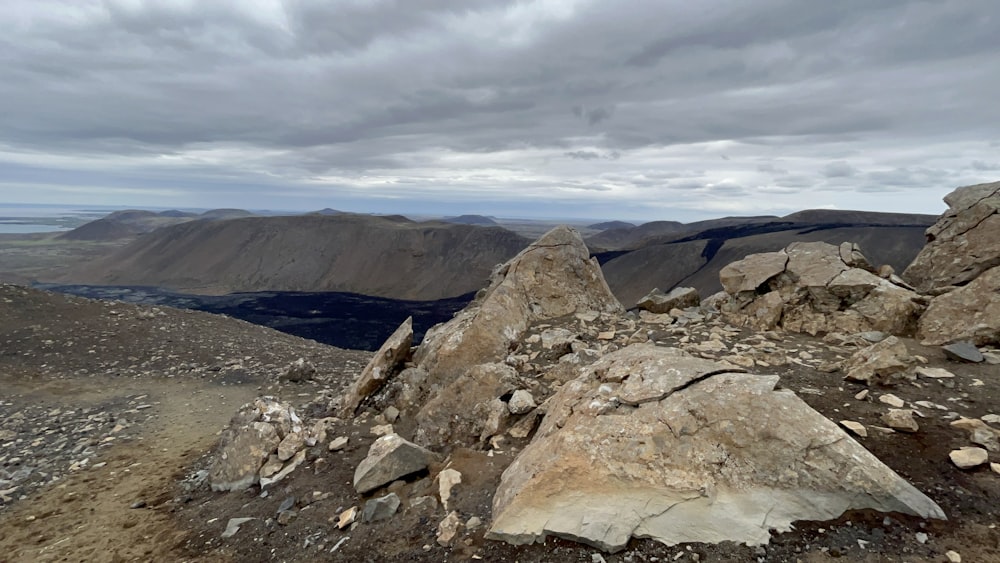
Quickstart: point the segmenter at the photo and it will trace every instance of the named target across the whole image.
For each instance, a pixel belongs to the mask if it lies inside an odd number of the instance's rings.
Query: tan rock
[[[210,467],[208,480],[213,491],[243,491],[259,481],[259,471],[272,454],[276,453],[281,437],[280,432],[291,431],[294,420],[299,422],[289,406],[272,397],[259,397],[251,403],[242,406],[232,419],[220,439]]]
[[[954,378],[955,374],[945,369],[941,368],[928,367],[920,366],[915,369],[915,373],[920,376],[935,379],[950,378]]]
[[[988,462],[988,451],[979,447],[962,447],[949,453],[949,457],[954,464],[961,469],[969,469],[977,467]]]
[[[726,293],[733,295],[745,292],[754,292],[765,283],[784,272],[789,257],[783,252],[768,253],[749,255],[745,259],[725,265],[720,271],[720,281]]]
[[[967,340],[979,345],[1000,343],[1000,292],[1000,265],[985,271],[969,284],[934,298],[919,321],[917,335],[926,345],[938,345],[961,340]]]
[[[352,524],[356,521],[359,513],[358,506],[354,506],[341,512],[338,517],[337,525],[338,529],[343,529]]]
[[[843,420],[839,422],[842,426],[849,430],[856,435],[863,437],[867,437],[868,435],[867,430],[864,425],[855,421]]]
[[[505,471],[493,502],[494,522],[486,537],[518,544],[539,541],[549,535],[573,539],[613,552],[624,547],[631,537],[647,537],[667,544],[726,541],[767,543],[771,529],[788,530],[792,521],[833,519],[849,508],[869,508],[943,518],[940,508],[898,476],[832,422],[812,410],[790,390],[774,390],[778,377],[713,372],[713,362],[689,357],[679,351],[661,347],[636,345],[614,352],[582,370],[581,377],[564,385],[549,402],[548,413],[532,442]]]
[[[380,388],[406,358],[409,354],[413,338],[412,317],[408,317],[382,345],[349,389],[344,393],[341,403],[341,415],[347,418],[353,417],[357,408],[363,400]]]
[[[700,299],[697,289],[689,287],[677,287],[664,294],[657,287],[637,302],[636,306],[640,309],[656,314],[660,314],[669,313],[673,308],[678,308],[682,309],[699,305]]]
[[[950,207],[927,232],[928,242],[903,274],[904,278],[923,292],[946,286],[963,285],[979,277],[983,272],[1000,264],[1000,182],[958,188],[943,199]]]
[[[846,379],[866,383],[877,383],[886,384],[897,383],[914,362],[903,342],[895,337],[889,337],[884,340],[866,348],[861,349],[854,353],[845,363]]]
[[[450,546],[458,532],[458,530],[461,525],[461,520],[457,511],[451,511],[439,524],[437,534],[437,543],[443,547]]]
[[[439,473],[438,478],[439,494],[443,508],[448,511],[448,503],[450,499],[452,490],[454,487],[462,482],[462,476],[460,472],[450,468],[446,468]]]
[[[889,405],[896,408],[901,408],[906,404],[903,400],[896,396],[892,394],[883,394],[878,397],[879,402]]]
[[[950,425],[955,428],[966,431],[971,442],[980,446],[992,452],[1000,452],[1000,429],[991,428],[984,420],[961,417],[957,420],[953,421]]]
[[[508,407],[499,399],[518,388],[520,384],[516,369],[500,362],[472,366],[430,397],[414,417],[418,425],[417,442],[428,445],[440,445],[468,440],[472,437],[479,437],[488,424],[493,401],[498,401],[506,413]]]
[[[886,413],[881,416],[881,420],[891,429],[903,432],[913,433],[919,431],[919,426],[913,417],[914,411],[907,409],[892,408]]]

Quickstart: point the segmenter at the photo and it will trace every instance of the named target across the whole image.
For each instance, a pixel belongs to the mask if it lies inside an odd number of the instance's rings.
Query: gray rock
[[[700,297],[696,288],[686,287],[676,287],[666,294],[662,293],[658,288],[653,289],[650,293],[638,301],[637,307],[655,314],[669,313],[673,308],[681,309],[698,306],[700,303]]]
[[[234,536],[239,530],[241,525],[247,522],[254,520],[255,518],[244,517],[246,518],[230,518],[225,529],[221,536],[223,538],[228,538]]]
[[[523,450],[503,474],[493,504],[494,521],[486,537],[519,544],[541,541],[548,535],[577,540],[612,552],[623,548],[631,537],[651,538],[666,544],[731,541],[759,544],[768,542],[771,528],[785,532],[795,520],[831,520],[850,508],[893,511],[944,519],[941,509],[853,440],[834,423],[810,408],[790,390],[774,390],[779,377],[726,373],[721,364],[693,362],[681,352],[660,347],[634,345],[605,356],[559,390],[548,402],[548,412],[532,443]]]
[[[979,363],[984,361],[984,357],[975,345],[968,341],[959,341],[943,346],[942,350],[947,358],[956,361],[961,361],[973,363]]]
[[[1000,301],[997,297],[1000,292],[1000,265],[984,272],[969,284],[934,298],[920,319],[918,326],[918,336],[925,345],[936,345],[958,341],[968,341],[980,345],[1000,343]]]
[[[315,366],[304,358],[300,358],[288,365],[279,378],[292,382],[299,382],[313,379],[317,371]]]
[[[860,349],[851,356],[844,365],[846,373],[845,379],[865,383],[893,384],[899,382],[915,363],[915,359],[910,355],[904,343],[894,336],[885,339],[869,347]]]
[[[890,428],[894,430],[911,433],[919,431],[919,427],[913,416],[914,412],[909,409],[901,409],[893,408],[881,416],[881,420]]]
[[[354,474],[354,487],[360,493],[366,493],[407,475],[426,469],[429,464],[434,458],[434,453],[404,439],[397,434],[391,434],[381,437],[374,442],[370,448],[367,456],[358,466]]]
[[[518,415],[527,413],[537,407],[537,406],[531,392],[523,389],[519,389],[513,393],[508,402],[508,407],[511,414]]]
[[[362,401],[377,390],[393,375],[400,365],[409,355],[413,337],[412,317],[408,317],[382,345],[352,385],[344,394],[341,401],[341,414],[346,418],[353,417],[355,411]]]
[[[362,522],[367,523],[390,519],[397,511],[401,503],[399,497],[394,493],[389,493],[388,495],[372,499],[366,502],[363,509],[361,517]]]
[[[258,482],[260,469],[269,456],[276,451],[280,440],[279,431],[290,430],[295,421],[300,422],[287,404],[281,403],[272,397],[259,397],[252,403],[243,406],[233,418],[220,439],[210,467],[208,479],[213,491],[233,491],[244,490]]]

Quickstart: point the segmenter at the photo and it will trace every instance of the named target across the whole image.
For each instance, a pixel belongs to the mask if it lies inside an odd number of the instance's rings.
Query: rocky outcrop
[[[791,244],[781,252],[750,255],[721,269],[720,280],[730,299],[720,309],[733,323],[761,330],[770,330],[776,328],[812,334],[835,332],[848,333],[879,331],[900,335],[913,335],[919,315],[923,310],[922,300],[915,292],[876,275],[857,247],[848,243],[839,247],[820,242]]]
[[[421,409],[415,416],[418,423],[417,439],[421,444],[440,445],[454,438],[465,440],[474,435],[481,438],[490,431],[480,423],[484,414],[500,408],[492,402],[518,387],[515,371],[502,364],[531,323],[579,313],[593,314],[624,313],[623,307],[610,292],[596,260],[592,259],[578,232],[568,227],[557,227],[496,270],[489,287],[481,291],[474,302],[448,322],[430,329],[413,357],[418,369],[410,374],[416,376],[409,386],[419,388],[418,392],[404,392],[410,401],[401,409],[416,405]]]
[[[1000,265],[1000,182],[958,188],[943,199],[950,207],[934,225],[926,230],[928,242],[903,274],[903,278],[920,290],[925,292],[948,286],[959,286],[967,284],[988,270]]]
[[[381,387],[390,376],[394,374],[397,369],[409,355],[413,339],[413,330],[412,317],[408,317],[381,346],[350,388],[342,396],[341,412],[346,417],[353,416],[354,412],[363,400]]]
[[[694,358],[678,350],[647,345],[633,345],[601,358],[550,399],[548,412],[533,441],[505,471],[493,502],[494,521],[487,537],[519,544],[541,541],[549,535],[580,541],[611,552],[622,549],[631,538],[651,538],[664,543],[737,541],[752,544],[768,543],[770,529],[789,530],[793,521],[833,519],[849,509],[873,508],[944,519],[941,509],[789,390],[775,390],[778,377],[732,373],[725,364]]]
[[[1000,342],[1000,265],[984,272],[969,284],[934,298],[925,313],[920,317],[917,336],[927,345],[938,345],[961,340],[967,340],[980,345]]]

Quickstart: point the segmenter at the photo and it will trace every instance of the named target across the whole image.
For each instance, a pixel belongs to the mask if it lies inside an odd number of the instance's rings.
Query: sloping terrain
[[[159,286],[186,292],[213,294],[246,291],[340,291],[399,299],[432,300],[461,295],[480,288],[493,267],[525,247],[528,241],[504,229],[437,223],[416,223],[402,217],[382,217],[346,214],[333,216],[259,217],[208,222],[195,221],[160,229],[141,238],[109,256],[53,281],[100,285],[136,285]]]
[[[156,212],[141,210],[129,210],[115,211],[104,217],[87,223],[70,231],[58,235],[57,239],[76,241],[111,241],[134,237],[164,227],[196,220],[219,220],[255,216],[251,212],[240,209],[213,209],[200,214],[171,210]]]

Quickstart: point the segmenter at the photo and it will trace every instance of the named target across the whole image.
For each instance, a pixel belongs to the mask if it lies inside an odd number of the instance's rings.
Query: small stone
[[[913,419],[913,411],[908,409],[890,409],[887,413],[882,415],[881,420],[892,429],[904,432],[917,432],[919,429],[917,422]]]
[[[467,530],[472,531],[478,528],[482,525],[482,521],[478,516],[473,516],[468,519],[465,525]],[[993,465],[998,465],[997,463]]]
[[[895,408],[901,408],[906,405],[904,401],[893,394],[883,394],[878,397],[878,400],[883,403]]]
[[[338,451],[344,448],[349,442],[349,438],[345,436],[340,436],[330,441],[328,448],[329,451]]]
[[[988,414],[981,417],[984,422],[994,424],[1000,424],[1000,415],[994,414]]]
[[[385,424],[383,425],[376,425],[371,428],[371,433],[376,436],[386,436],[394,433],[393,426],[390,424]]]
[[[296,499],[293,495],[284,499],[277,509],[277,513],[281,513],[290,510],[295,507]]]
[[[946,357],[954,361],[962,361],[974,363],[978,363],[983,362],[985,358],[975,345],[968,341],[961,341],[943,346],[942,349]]]
[[[988,461],[988,452],[984,448],[976,447],[964,447],[950,452],[949,457],[954,464],[961,469],[968,469],[976,467],[985,463]]]
[[[338,529],[343,529],[352,524],[356,521],[358,513],[358,506],[354,506],[339,513],[337,525]]]
[[[313,364],[303,358],[300,358],[288,365],[281,375],[281,379],[292,382],[299,382],[313,379],[317,371]]]
[[[945,553],[945,555],[950,563],[961,563],[962,559],[960,554],[957,551],[950,550]]]
[[[854,396],[855,399],[860,400],[864,400],[869,396],[869,391],[870,390],[866,389],[861,391]]]
[[[610,341],[614,339],[616,333],[612,330],[613,331],[605,331],[599,332],[597,336],[598,340]]]
[[[991,470],[995,473],[1000,474],[1000,463],[990,463]]]
[[[928,536],[926,533],[922,532],[917,532],[915,535],[917,542],[921,544],[926,544],[928,540]]]
[[[529,391],[522,389],[514,391],[508,403],[508,408],[511,414],[519,415],[529,412],[537,406],[532,395]]]
[[[361,517],[362,522],[368,523],[373,522],[390,519],[397,511],[401,503],[399,497],[394,493],[390,493],[382,497],[372,499],[366,502]]]
[[[867,437],[868,435],[867,430],[863,424],[854,421],[846,420],[841,420],[840,424],[855,434],[861,437]]]
[[[924,367],[922,366],[915,369],[915,373],[920,376],[937,379],[944,378],[954,378],[955,374],[942,368]]]
[[[391,424],[395,422],[398,418],[401,412],[394,406],[388,406],[383,413],[383,414],[387,422]]]
[[[451,496],[452,488],[456,485],[461,483],[462,479],[461,473],[451,468],[448,468],[441,471],[438,476],[439,488],[439,493],[442,505],[448,511],[448,502]]]
[[[231,537],[236,534],[239,530],[241,525],[245,523],[255,519],[256,518],[231,518],[228,522],[225,530],[220,537],[227,538]]]
[[[297,517],[297,512],[293,510],[287,510],[280,512],[277,516],[277,523],[283,526],[288,524]]]
[[[461,524],[457,511],[452,511],[439,523],[437,535],[437,540],[438,544],[444,547],[448,547],[456,535]]]

